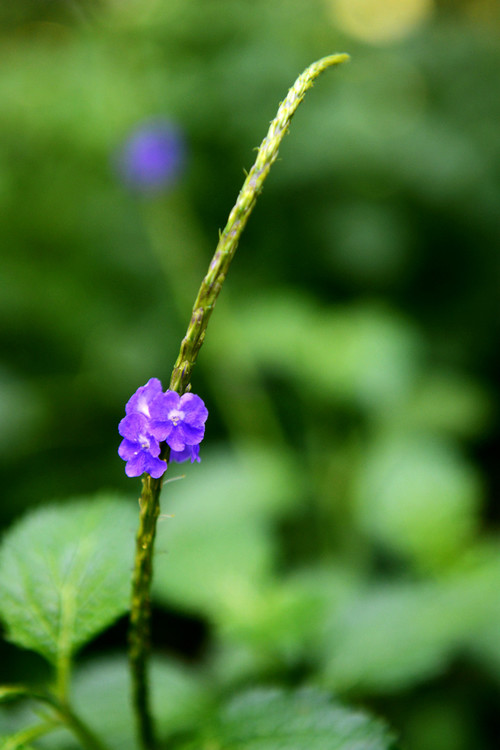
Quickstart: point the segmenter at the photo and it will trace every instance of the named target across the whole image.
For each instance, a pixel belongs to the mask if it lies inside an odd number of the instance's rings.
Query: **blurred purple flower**
[[[169,187],[176,182],[183,170],[185,163],[185,143],[182,135],[178,127],[166,120],[156,120],[142,125],[133,132],[119,151],[117,158],[117,164],[118,170],[124,182],[131,187],[141,191],[159,191]]]

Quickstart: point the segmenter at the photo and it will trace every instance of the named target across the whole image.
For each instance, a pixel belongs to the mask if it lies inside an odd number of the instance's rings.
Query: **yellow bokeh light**
[[[400,39],[410,33],[430,16],[433,10],[433,0],[326,0],[332,19],[337,26],[347,33],[364,41],[376,43],[382,43]]]

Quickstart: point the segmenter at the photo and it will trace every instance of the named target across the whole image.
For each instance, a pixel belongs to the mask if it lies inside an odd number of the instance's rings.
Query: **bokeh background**
[[[310,62],[334,51],[349,51],[352,63],[324,74],[299,110],[245,233],[211,323],[192,383],[211,411],[200,465],[186,468],[187,479],[165,486],[163,510],[176,516],[161,523],[155,597],[156,649],[211,675],[212,684],[229,692],[244,684],[313,682],[389,718],[411,750],[484,750],[497,747],[500,662],[499,432],[497,386],[499,376],[500,16],[496,0],[385,0],[17,0],[0,8],[0,355],[0,522],[4,528],[29,508],[107,489],[136,498],[140,484],[126,479],[117,452],[117,425],[131,392],[154,375],[167,384],[197,289],[254,153],[290,84]],[[134,170],[134,149],[149,129],[168,135],[164,178]],[[35,655],[0,646],[2,681],[44,676],[44,667]],[[124,646],[126,623],[121,622],[82,655],[82,664]]]

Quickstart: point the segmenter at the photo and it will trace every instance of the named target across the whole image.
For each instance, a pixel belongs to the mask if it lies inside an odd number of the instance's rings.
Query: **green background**
[[[117,425],[131,392],[154,376],[167,383],[199,284],[260,139],[294,79],[312,60],[339,50],[351,53],[350,64],[324,74],[299,111],[248,226],[211,322],[192,383],[211,411],[200,465],[187,468],[188,479],[165,486],[162,510],[176,515],[161,526],[157,573],[155,642],[158,650],[211,669],[224,690],[256,683],[314,683],[389,717],[411,750],[482,750],[496,747],[500,672],[500,574],[497,385],[499,372],[500,104],[500,16],[494,0],[436,1],[423,20],[383,32],[398,10],[375,0],[362,8],[363,34],[348,24],[335,0],[177,0],[34,2],[19,0],[0,9],[0,467],[2,527],[37,505],[103,490],[118,490],[135,502],[140,483],[126,478],[118,455]],[[120,182],[115,166],[117,152],[135,128],[162,116],[179,126],[187,143],[187,168],[173,188],[153,194],[134,193]],[[45,673],[37,658],[6,644],[0,648],[1,680],[11,681]],[[81,659],[124,646],[124,620]]]

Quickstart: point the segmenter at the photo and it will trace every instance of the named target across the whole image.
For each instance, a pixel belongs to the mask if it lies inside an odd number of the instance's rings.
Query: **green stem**
[[[56,692],[61,702],[63,702],[67,699],[71,667],[71,658],[64,648],[60,650],[56,667]]]
[[[136,538],[136,551],[132,584],[132,594],[129,639],[129,655],[132,678],[132,698],[138,721],[139,738],[143,748],[150,750],[155,747],[155,734],[150,705],[149,684],[147,672],[147,659],[150,649],[151,611],[150,596],[153,554],[157,520],[160,512],[159,498],[162,486],[162,478],[155,479],[146,474],[142,478],[143,487],[139,503],[140,507],[139,527]]]
[[[182,342],[170,381],[170,389],[182,394],[188,389],[192,371],[205,336],[207,326],[241,236],[272,165],[277,157],[280,144],[299,105],[316,78],[329,67],[349,60],[349,55],[337,54],[323,58],[309,66],[299,77],[280,106],[276,116],[259,148],[256,160],[245,181],[219,240],[207,273],[200,286],[186,334]],[[136,553],[133,574],[129,650],[133,688],[133,702],[137,718],[139,736],[144,750],[154,750],[156,743],[150,704],[147,658],[150,650],[150,592],[152,576],[152,562],[157,519],[160,511],[159,499],[163,480],[144,475],[142,492],[140,500],[140,521],[136,541]],[[162,458],[168,458],[163,452]]]
[[[323,58],[309,66],[299,77],[280,106],[276,116],[259,148],[256,160],[245,181],[219,240],[216,250],[206,275],[202,282],[194,305],[190,322],[174,367],[169,388],[183,394],[190,381],[191,373],[204,339],[208,323],[238,245],[239,240],[257,200],[272,165],[277,157],[280,144],[299,105],[317,77],[328,67],[347,61],[350,57],[345,54],[337,54]]]
[[[205,378],[211,389],[211,395],[230,435],[234,450],[246,452],[248,441],[254,439],[268,441],[274,445],[286,445],[287,439],[268,390],[264,385],[261,371],[239,334],[238,321],[232,313],[235,304],[228,288],[224,291],[225,316],[224,328],[219,330],[219,335],[204,352],[205,364]],[[198,226],[199,222],[183,195],[170,196],[160,201],[146,201],[143,207],[152,251],[156,254],[164,272],[165,281],[169,289],[168,297],[175,305],[181,320],[192,301],[193,291],[199,278],[198,269],[203,266],[206,255],[205,238]],[[221,355],[221,348],[226,349],[226,342],[231,342],[231,356],[229,360]],[[165,246],[165,235],[170,237],[167,249]]]
[[[2,744],[2,750],[18,750],[32,741],[37,739],[42,736],[49,733],[55,729],[58,725],[51,722],[44,722],[22,730],[10,736],[4,740],[4,744]]]

